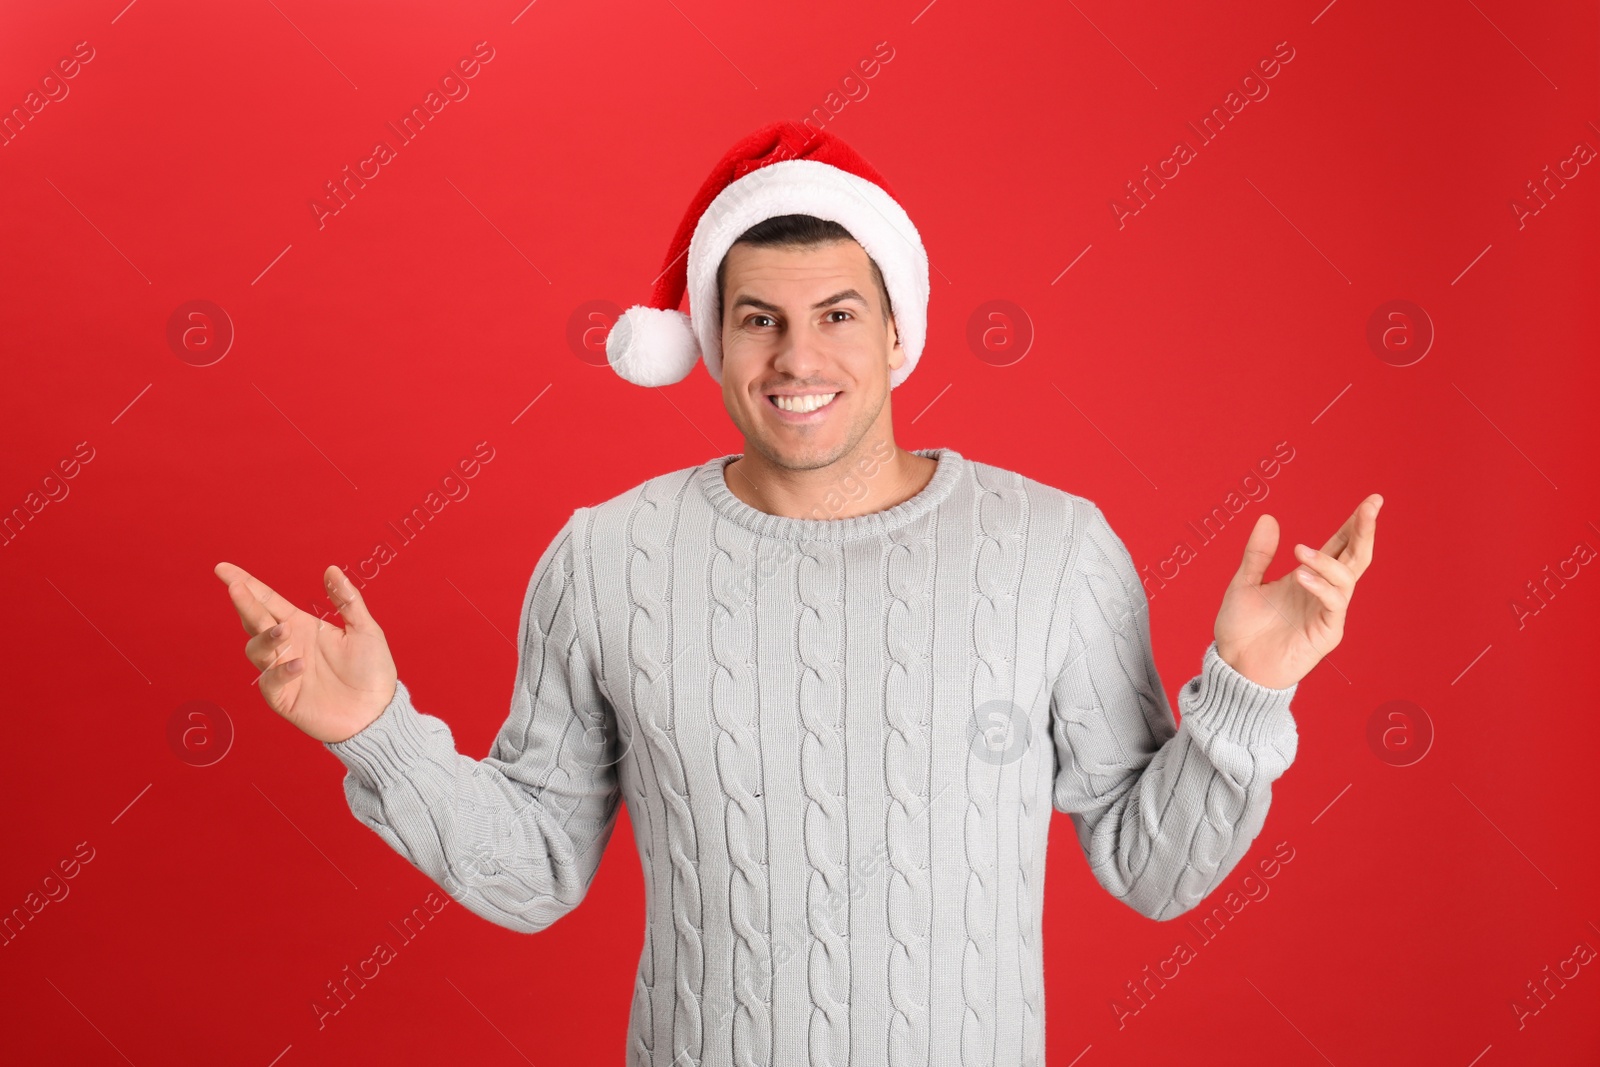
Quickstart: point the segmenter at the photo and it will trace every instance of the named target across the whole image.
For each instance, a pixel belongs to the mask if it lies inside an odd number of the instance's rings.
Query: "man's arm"
[[[1297,730],[1288,704],[1298,685],[1272,690],[1246,679],[1218,656],[1214,640],[1204,653],[1201,671],[1180,692],[1181,727],[1175,720],[1152,654],[1147,598],[1130,555],[1097,506],[1086,501],[1076,505],[1083,540],[1060,608],[1070,629],[1066,662],[1052,689],[1052,728],[1056,759],[1053,798],[1055,809],[1070,814],[1095,877],[1112,895],[1148,917],[1166,921],[1190,909],[1211,893],[1238,863],[1262,827],[1270,803],[1272,782],[1285,772],[1297,752]]]
[[[614,712],[590,669],[581,637],[587,631],[587,606],[578,595],[580,509],[557,534],[538,561],[525,594],[519,631],[519,661],[509,715],[486,758],[479,761],[458,753],[446,722],[416,710],[403,680],[380,717],[349,739],[324,745],[348,767],[343,789],[353,814],[472,912],[501,925],[527,933],[542,931],[579,904],[589,888],[614,825],[620,797],[615,763],[620,757]]]

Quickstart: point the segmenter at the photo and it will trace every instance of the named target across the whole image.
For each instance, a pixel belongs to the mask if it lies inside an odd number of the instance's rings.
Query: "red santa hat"
[[[783,120],[757,130],[736,143],[712,170],[681,220],[648,303],[629,307],[612,326],[605,341],[609,364],[626,380],[645,387],[678,383],[702,357],[712,378],[721,384],[721,356],[716,271],[728,249],[749,228],[776,215],[807,214],[842,224],[878,266],[890,298],[897,334],[906,359],[889,377],[893,389],[913,371],[924,345],[929,284],[928,259],[916,228],[878,171],[835,135]],[[689,315],[677,309],[687,293]]]

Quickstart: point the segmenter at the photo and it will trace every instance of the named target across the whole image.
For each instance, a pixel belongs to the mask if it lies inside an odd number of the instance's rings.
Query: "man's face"
[[[889,437],[889,376],[905,359],[894,325],[882,302],[865,249],[851,239],[805,248],[760,247],[735,243],[726,257],[723,294],[722,345],[722,389],[726,408],[746,440],[746,451],[757,451],[774,465],[792,469],[816,469],[850,458],[862,439],[877,429],[876,437]],[[774,397],[811,405],[831,394],[833,400],[810,412],[784,410]]]

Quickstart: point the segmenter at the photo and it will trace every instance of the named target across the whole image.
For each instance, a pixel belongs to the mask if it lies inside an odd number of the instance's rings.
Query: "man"
[[[1195,906],[1235,868],[1263,824],[1273,783],[1293,761],[1298,737],[1288,704],[1301,678],[1339,642],[1353,586],[1370,561],[1380,497],[1370,496],[1319,552],[1297,545],[1301,568],[1263,584],[1278,538],[1275,520],[1258,519],[1176,724],[1151,652],[1146,597],[1127,550],[1094,502],[941,448],[907,451],[895,445],[888,394],[913,370],[924,342],[928,263],[917,232],[878,174],[838,139],[780,123],[745,138],[718,165],[681,223],[650,305],[628,308],[607,340],[612,367],[638,385],[677,382],[703,359],[745,441],[745,451],[653,478],[605,503],[576,509],[538,561],[524,598],[511,714],[484,760],[457,753],[447,724],[416,709],[367,605],[335,566],[324,576],[345,628],[325,627],[231,563],[216,566],[244,623],[266,702],[344,761],[346,798],[357,817],[473,912],[516,931],[540,932],[582,902],[625,799],[646,878],[647,926],[629,1022],[628,1064],[1042,1064],[1045,1043],[1040,914],[1050,813],[1067,812],[1098,883],[1137,912],[1165,921]]]

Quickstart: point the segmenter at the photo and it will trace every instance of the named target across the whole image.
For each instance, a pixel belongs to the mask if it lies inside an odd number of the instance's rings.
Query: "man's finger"
[[[1325,543],[1320,550],[1329,555],[1337,557],[1349,545],[1356,530],[1360,511],[1360,505],[1357,509]]]
[[[274,623],[266,629],[252,637],[245,646],[245,653],[248,660],[259,669],[266,670],[290,645],[289,624]]]
[[[1350,541],[1351,525],[1353,518],[1332,535],[1319,550],[1331,556],[1338,557]]]
[[[334,606],[346,624],[346,630],[354,633],[373,632],[379,629],[368,610],[359,591],[337,566],[330,565],[324,573],[324,582]]]
[[[1333,536],[1321,547],[1321,551],[1350,565],[1355,549],[1365,537],[1369,542],[1375,530],[1375,520],[1382,498],[1376,493],[1361,502],[1352,514]]]
[[[257,680],[264,697],[275,707],[279,692],[291,683],[299,680],[305,668],[305,661],[301,656],[291,654],[291,657],[272,666],[261,674]]]
[[[1324,547],[1323,551],[1341,560],[1358,579],[1370,563],[1375,539],[1376,520],[1382,504],[1382,495],[1373,494],[1361,502],[1346,525],[1330,542],[1338,541],[1337,548]]]
[[[271,627],[277,621],[266,608],[250,591],[246,582],[237,579],[228,588],[229,595],[247,634],[255,635]]]
[[[1325,553],[1317,553],[1308,546],[1296,546],[1294,553],[1302,568],[1311,572],[1348,599],[1352,594],[1358,578],[1345,563],[1336,558]]]
[[[303,659],[295,645],[291,643],[279,647],[273,650],[269,657],[259,662],[253,661],[254,665],[258,667],[260,672],[252,683],[260,685],[271,673],[274,668],[284,665],[291,661],[299,661],[303,663]]]
[[[291,619],[298,609],[268,586],[241,568],[223,561],[213,571],[226,584],[248,632],[253,635],[275,623]],[[249,604],[252,600],[267,612],[266,617]],[[236,590],[242,587],[247,594],[243,603]]]
[[[1323,608],[1336,617],[1347,610],[1349,599],[1343,592],[1318,574],[1306,571],[1296,571],[1298,582],[1319,601]]]

